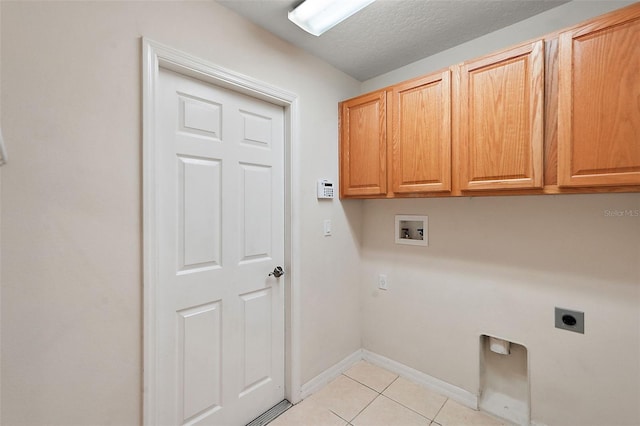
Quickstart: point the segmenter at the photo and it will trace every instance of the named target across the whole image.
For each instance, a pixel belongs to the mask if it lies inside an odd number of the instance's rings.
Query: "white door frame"
[[[298,196],[300,171],[297,146],[298,136],[298,99],[296,95],[252,78],[223,68],[188,54],[142,37],[143,63],[143,241],[143,386],[143,424],[149,426],[157,424],[155,416],[157,405],[156,372],[157,347],[155,302],[157,297],[156,288],[159,281],[157,236],[158,198],[156,186],[156,129],[157,86],[159,70],[163,68],[247,95],[279,105],[284,107],[285,131],[285,282],[285,397],[295,404],[300,401],[300,294],[297,274],[299,270],[300,232]]]

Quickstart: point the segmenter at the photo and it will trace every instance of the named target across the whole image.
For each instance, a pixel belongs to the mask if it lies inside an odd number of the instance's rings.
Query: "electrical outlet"
[[[555,307],[555,327],[557,328],[566,330],[582,334],[584,334],[584,312],[576,311],[571,310],[557,307]]]
[[[388,290],[388,279],[386,274],[380,274],[378,278],[378,288],[382,290]]]

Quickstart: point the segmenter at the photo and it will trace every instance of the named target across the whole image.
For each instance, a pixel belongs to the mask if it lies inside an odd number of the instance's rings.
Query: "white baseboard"
[[[325,386],[333,380],[349,369],[358,362],[363,359],[363,350],[359,349],[339,362],[315,377],[306,383],[302,385],[300,393],[301,399],[305,399]]]
[[[395,361],[367,350],[362,350],[364,360],[393,372],[428,389],[432,390],[474,410],[478,410],[478,396],[468,391],[448,383]]]
[[[501,419],[507,420],[508,422],[519,425],[530,425],[530,412],[528,402],[497,391],[491,388],[485,388],[479,400],[479,409]]]
[[[301,388],[301,398],[305,399],[325,386],[353,366],[360,360],[364,360],[393,372],[426,388],[430,389],[455,401],[463,405],[476,410],[478,409],[478,399],[477,395],[395,361],[364,349],[361,349],[356,351],[325,371],[304,384]]]
[[[305,399],[321,389],[334,379],[338,377],[358,362],[364,360],[380,367],[384,368],[426,388],[445,396],[471,409],[478,410],[478,396],[470,392],[383,356],[364,349],[359,349],[336,364],[315,377],[302,386],[300,392],[301,399]],[[546,424],[532,420],[530,421],[531,426],[547,426]]]

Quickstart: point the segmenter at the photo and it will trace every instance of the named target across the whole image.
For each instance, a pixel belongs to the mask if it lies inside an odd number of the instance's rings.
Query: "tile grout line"
[[[434,417],[434,420],[424,415],[396,400],[384,394],[387,389],[401,377],[398,375],[381,391],[377,391],[377,390],[363,383],[356,379],[349,376],[345,373],[341,373],[346,377],[372,390],[379,394],[367,405],[350,421],[345,420],[350,424],[357,417],[377,399],[382,396],[392,401],[425,419],[429,421],[430,424],[435,421],[435,418],[442,408],[446,402],[447,398]],[[339,416],[343,421],[345,419]]]
[[[349,420],[341,416],[328,407],[328,411],[333,414],[339,419],[347,423],[345,426],[354,426],[353,422],[377,400],[381,396],[403,408],[428,421],[428,426],[443,426],[437,419],[447,403],[451,398],[445,397],[443,402],[438,409],[432,419],[426,415],[385,394],[386,391],[401,378],[399,374],[391,373],[396,376],[380,391],[372,387],[356,378],[349,375],[347,371],[343,371],[340,375],[352,382],[356,383],[372,391],[376,394],[373,399],[360,410]],[[439,395],[444,396],[444,395],[438,393]]]
[[[351,420],[347,420],[348,424],[350,424],[367,408],[377,399],[381,396],[383,396],[382,393],[371,387],[361,382],[356,379],[349,376],[345,373],[347,372],[341,374],[355,382],[360,384],[377,393],[376,397],[371,401],[356,414]],[[397,380],[399,376],[397,376],[383,391],[387,389],[391,384]],[[338,416],[341,418],[343,417]]]
[[[432,419],[418,412],[398,401],[397,401],[389,396],[383,394],[383,392],[387,390],[391,385],[401,377],[400,375],[397,375],[393,382],[388,385],[380,394],[400,405],[428,420],[431,423],[435,423],[440,426],[443,426],[435,420],[440,413],[444,407],[444,406],[450,398],[446,397],[444,401]],[[443,394],[437,393],[441,396]]]
[[[347,422],[350,424],[363,412],[376,400],[381,396],[383,395],[379,393],[378,394],[378,395],[363,408],[349,421]]]
[[[350,423],[350,421],[342,417],[338,414],[332,410],[330,409],[327,410],[342,420],[348,423],[349,425]]]
[[[391,385],[397,381],[400,377],[399,375],[396,375],[396,378],[380,392],[380,394],[384,394],[384,393]]]
[[[433,419],[431,419],[423,414],[419,412],[388,396],[383,394],[380,395],[383,396],[388,399],[394,402],[412,412],[426,419],[430,422],[436,421]]]
[[[341,374],[345,376],[345,377],[359,384],[364,386],[369,389],[379,394],[381,394],[382,393],[364,383],[361,382],[356,379],[349,376],[344,373]]]
[[[398,374],[395,379],[380,392],[380,395],[385,397],[390,400],[411,411],[416,414],[428,420],[430,423],[434,421],[435,418],[444,405],[444,404],[440,407],[438,411],[434,417],[434,420],[413,409],[400,402],[389,396],[384,394],[384,393],[391,385],[397,381],[400,377]],[[446,400],[445,398],[445,402],[446,404]]]
[[[435,420],[442,410],[445,405],[449,399],[450,398],[446,398],[444,402],[440,408],[435,415],[433,420],[431,421],[433,422],[437,421]]]
[[[379,391],[376,389],[364,383],[363,383],[356,379],[347,375],[346,373],[342,373],[344,376],[356,382],[381,395],[387,388],[397,380],[400,376],[396,376],[396,378],[388,385],[381,391]]]

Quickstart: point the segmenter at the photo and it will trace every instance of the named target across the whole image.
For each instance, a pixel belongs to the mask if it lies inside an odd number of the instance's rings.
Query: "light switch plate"
[[[323,235],[326,236],[331,236],[332,234],[332,225],[331,220],[327,219],[323,221]]]

